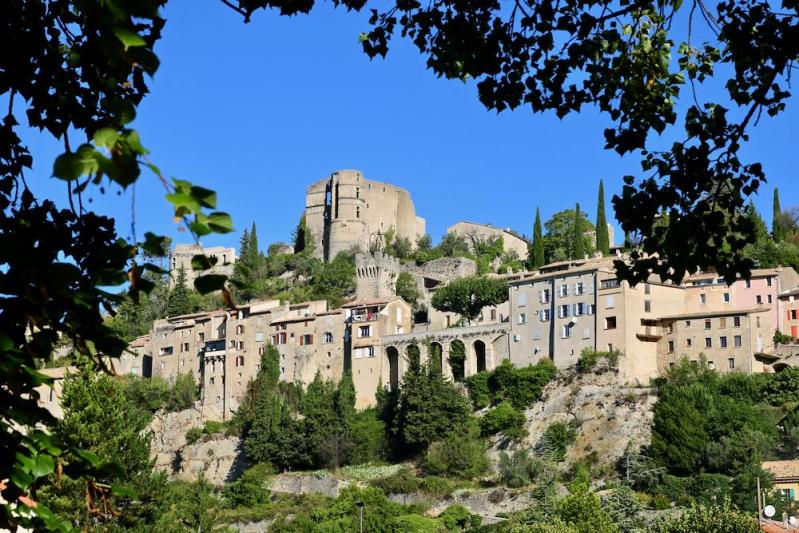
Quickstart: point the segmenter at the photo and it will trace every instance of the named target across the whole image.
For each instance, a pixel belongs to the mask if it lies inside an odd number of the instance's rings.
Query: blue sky
[[[261,11],[249,25],[216,0],[173,0],[164,14],[168,22],[156,50],[162,62],[134,125],[164,173],[215,189],[219,194],[219,208],[232,214],[238,231],[256,221],[262,248],[272,241],[287,240],[303,209],[306,186],[340,168],[362,169],[367,178],[395,183],[410,190],[418,214],[427,219],[428,231],[437,241],[448,225],[463,219],[510,227],[529,235],[537,205],[545,218],[578,202],[594,219],[598,179],[604,178],[610,218],[610,196],[621,189],[621,176],[639,170],[636,157],[623,159],[603,149],[602,131],[610,123],[589,109],[561,121],[552,115],[533,115],[527,108],[500,114],[486,110],[478,101],[474,85],[439,79],[425,68],[424,59],[405,42],[397,40],[387,58],[370,61],[358,44],[359,33],[368,29],[367,16],[320,6],[309,16],[287,18]],[[799,204],[794,168],[796,129],[799,111],[790,109],[776,120],[764,116],[745,153],[763,162],[770,181],[754,200],[766,219],[770,220],[772,187],[779,186],[783,207]],[[148,229],[172,236],[176,242],[188,242],[189,236],[177,232],[159,182],[148,173],[137,184],[135,213],[138,236]],[[64,185],[49,177],[59,145],[31,131],[25,135],[37,161],[29,182],[35,190],[65,199]],[[112,191],[91,197],[93,208],[116,217],[121,236],[130,236],[131,193]],[[205,239],[204,244],[238,244],[238,233]]]

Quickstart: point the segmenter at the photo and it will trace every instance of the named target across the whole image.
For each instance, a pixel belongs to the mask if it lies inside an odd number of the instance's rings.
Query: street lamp
[[[355,505],[358,507],[359,511],[359,527],[360,533],[363,533],[363,514],[364,502],[359,499],[355,501]]]

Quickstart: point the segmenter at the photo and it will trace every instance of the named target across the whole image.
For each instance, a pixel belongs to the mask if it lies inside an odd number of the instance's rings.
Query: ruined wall
[[[185,273],[188,287],[193,288],[195,279],[201,275],[210,274],[221,274],[229,276],[233,274],[233,268],[237,258],[234,248],[221,246],[205,248],[198,244],[177,244],[171,252],[169,260],[169,273],[170,287],[174,285],[178,272],[182,268]],[[207,271],[197,272],[193,270],[191,262],[193,257],[202,254],[217,260],[216,265]]]

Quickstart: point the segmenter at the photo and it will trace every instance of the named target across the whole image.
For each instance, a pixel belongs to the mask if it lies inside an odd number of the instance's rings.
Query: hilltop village
[[[374,405],[378,387],[396,388],[412,358],[424,364],[434,360],[446,376],[460,382],[473,374],[491,370],[506,359],[519,368],[549,358],[559,370],[574,367],[584,351],[617,354],[620,383],[645,384],[685,358],[697,362],[702,356],[715,371],[771,372],[796,363],[795,345],[775,343],[775,330],[797,335],[799,324],[799,276],[790,266],[755,270],[751,278],[728,285],[711,272],[694,274],[676,286],[653,280],[633,287],[615,277],[612,261],[624,257],[622,248],[613,246],[612,231],[609,227],[611,253],[553,262],[532,270],[507,268],[504,272],[498,257],[487,276],[507,284],[506,300],[483,308],[472,320],[433,307],[434,293],[452,281],[474,277],[480,269],[474,260],[464,257],[444,257],[419,264],[397,258],[386,251],[386,234],[413,247],[425,234],[425,220],[417,216],[409,193],[394,185],[368,180],[359,171],[339,171],[308,187],[304,220],[311,251],[327,263],[343,251],[354,250],[356,280],[353,298],[334,308],[324,299],[287,304],[277,299],[244,302],[233,308],[156,319],[150,332],[130,342],[131,353],[117,363],[117,372],[160,377],[172,383],[181,374],[191,373],[199,387],[204,419],[226,421],[238,410],[249,382],[256,377],[265,348],[271,344],[280,351],[280,380],[308,385],[316,375],[338,382],[346,369],[351,371],[358,409]],[[461,220],[447,229],[470,247],[499,242],[506,256],[525,259],[531,244],[516,231]],[[172,283],[180,272],[190,284],[199,273],[191,271],[191,258],[200,252],[219,259],[215,271],[233,275],[237,256],[234,248],[176,245],[168,258]],[[415,289],[413,303],[398,295],[398,279],[410,279]],[[44,403],[58,414],[57,393],[43,394]],[[596,240],[596,234],[588,230],[585,238]]]

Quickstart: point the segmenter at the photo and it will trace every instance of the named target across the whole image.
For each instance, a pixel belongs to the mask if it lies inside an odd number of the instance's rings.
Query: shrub
[[[547,358],[537,364],[521,368],[514,367],[506,358],[502,363],[491,372],[488,377],[488,385],[491,401],[495,403],[505,400],[509,401],[513,407],[521,410],[530,406],[540,399],[543,389],[556,373],[554,366]]]
[[[243,507],[251,507],[264,504],[268,502],[270,497],[270,492],[265,486],[265,481],[272,472],[271,467],[266,464],[259,464],[245,471],[240,478],[224,486],[222,493],[223,498],[227,506],[232,508]]]
[[[404,467],[393,475],[373,481],[372,485],[382,490],[386,495],[393,494],[408,494],[416,492],[420,490],[420,480],[414,474],[410,468]]]
[[[488,467],[488,461],[485,451],[485,445],[478,437],[476,428],[465,428],[450,434],[445,439],[433,443],[429,448],[424,460],[424,464],[426,471],[432,474],[437,474],[466,479],[474,479],[486,471]]]
[[[203,430],[204,433],[208,435],[212,435],[217,433],[221,433],[224,429],[224,424],[220,422],[214,421],[206,421]]]
[[[179,374],[176,379],[173,387],[170,392],[166,407],[169,411],[177,411],[187,409],[191,407],[197,398],[197,386],[194,380],[193,374],[189,372],[184,374]]]
[[[479,419],[480,432],[482,437],[487,437],[502,432],[510,438],[515,439],[523,438],[526,433],[525,427],[526,419],[525,415],[507,402],[502,402],[496,407],[490,410],[483,416]]]
[[[463,531],[472,530],[480,526],[482,520],[480,516],[472,515],[467,508],[460,505],[452,505],[446,509],[438,516],[438,520],[445,526],[448,531]]]
[[[146,412],[153,413],[163,407],[169,396],[169,385],[163,378],[159,377],[146,378],[138,376],[128,376],[125,390],[125,394],[130,402]]]
[[[576,365],[578,372],[582,373],[587,372],[595,368],[599,361],[604,358],[607,362],[608,368],[615,369],[618,367],[618,361],[620,356],[620,352],[616,350],[603,352],[594,350],[590,348],[586,347],[582,351],[578,359],[577,366]]]
[[[498,469],[499,469],[500,478],[505,485],[513,488],[517,488],[532,484],[537,478],[544,468],[544,462],[539,458],[532,456],[528,449],[517,449],[510,455],[504,452],[500,454]]]
[[[569,494],[556,503],[556,513],[566,524],[576,527],[578,531],[590,531],[594,533],[618,533],[619,529],[608,514],[602,509],[599,497],[591,491],[588,484],[579,483],[571,485]],[[705,531],[715,531],[709,529]]]
[[[391,531],[397,533],[443,533],[448,530],[441,521],[431,518],[416,514],[409,514],[396,517],[393,521]]]
[[[565,460],[566,452],[569,446],[575,442],[577,434],[576,425],[573,421],[568,423],[560,422],[556,422],[550,425],[546,430],[539,441],[538,448],[543,452],[552,456],[553,459],[560,462]]]
[[[185,437],[188,444],[193,444],[197,442],[203,435],[203,429],[198,427],[194,427],[189,429],[186,433]]]
[[[455,483],[448,479],[441,477],[433,475],[419,478],[419,490],[428,495],[440,498],[450,497],[457,487]]]
[[[477,410],[483,409],[489,405],[491,401],[490,393],[488,383],[489,373],[485,372],[480,372],[465,379],[465,384],[474,409]]]
[[[373,408],[356,413],[353,417],[350,429],[350,435],[353,445],[349,458],[350,464],[361,464],[380,460],[385,458],[388,446],[386,438],[386,430],[385,423],[378,418],[377,411]]]
[[[756,533],[760,530],[757,519],[732,508],[729,500],[725,500],[719,504],[693,507],[678,516],[654,523],[650,526],[653,533],[698,533],[702,532],[727,533]]]

